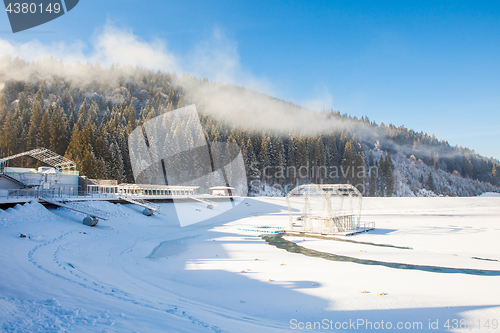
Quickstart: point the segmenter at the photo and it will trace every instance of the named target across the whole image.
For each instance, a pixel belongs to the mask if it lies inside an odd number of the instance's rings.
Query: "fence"
[[[76,196],[82,194],[80,187],[77,188],[72,187],[68,188],[47,189],[39,188],[15,189],[0,191],[0,197],[8,199],[38,198],[44,198],[42,197],[51,198],[60,198],[70,196]]]

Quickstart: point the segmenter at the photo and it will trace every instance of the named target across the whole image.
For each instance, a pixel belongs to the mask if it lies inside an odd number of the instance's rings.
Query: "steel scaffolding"
[[[75,162],[60,155],[45,148],[39,148],[32,150],[11,156],[0,159],[0,173],[3,173],[6,165],[6,162],[13,159],[24,156],[29,156],[49,165],[64,173],[73,173],[77,171]]]
[[[290,221],[289,230],[293,231],[324,234],[333,234],[350,233],[361,228],[360,220],[362,199],[362,195],[356,187],[348,184],[309,184],[294,188],[286,197],[288,208]],[[300,212],[299,216],[294,218],[297,214],[296,212]]]

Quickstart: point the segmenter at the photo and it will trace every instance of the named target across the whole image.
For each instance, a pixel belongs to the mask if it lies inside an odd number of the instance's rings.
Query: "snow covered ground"
[[[231,203],[222,203],[210,212],[203,203],[179,203],[183,216],[193,215],[208,216],[208,220],[181,228],[173,215],[173,204],[162,204],[162,214],[150,217],[143,216],[141,207],[103,202],[92,203],[96,208],[109,211],[111,218],[92,228],[81,224],[84,215],[64,209],[48,210],[36,202],[0,212],[0,330],[8,332],[265,332],[304,331],[326,332],[395,331],[471,332],[496,332],[500,331],[500,197],[477,197],[473,198],[364,198],[362,220],[376,223],[376,230],[347,238],[350,242],[287,236],[283,238],[303,248],[358,259],[358,262],[336,261],[289,252],[271,245],[254,233],[241,230],[264,226],[287,227],[288,215],[284,198],[248,198],[229,210]],[[444,267],[442,272],[421,270],[420,266]],[[376,263],[407,264],[396,268]],[[459,269],[470,269],[465,274]]]

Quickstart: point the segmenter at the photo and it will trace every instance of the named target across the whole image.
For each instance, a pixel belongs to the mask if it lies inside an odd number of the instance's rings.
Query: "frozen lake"
[[[289,251],[269,244],[256,233],[241,230],[265,226],[288,227],[288,215],[285,198],[246,198],[233,209],[231,203],[223,203],[209,211],[203,203],[185,203],[178,205],[178,215],[206,221],[181,228],[173,215],[172,204],[162,204],[162,215],[144,217],[139,207],[101,202],[92,203],[98,208],[110,211],[111,218],[92,229],[81,224],[83,215],[63,209],[48,210],[37,203],[0,212],[0,264],[2,275],[0,282],[0,326],[3,331],[152,332],[280,332],[299,330],[321,332],[335,332],[395,330],[446,332],[494,332],[500,330],[500,245],[500,197],[478,197],[474,198],[367,198],[363,200],[362,221],[376,223],[376,230],[346,238],[349,242],[286,236],[282,239],[309,253],[322,253],[323,257]],[[335,256],[351,260],[329,260]],[[29,237],[20,239],[21,232]]]

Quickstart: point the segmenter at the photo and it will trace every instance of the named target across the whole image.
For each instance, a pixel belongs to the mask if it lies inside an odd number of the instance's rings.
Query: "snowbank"
[[[61,332],[70,331],[77,327],[81,330],[89,331],[98,329],[103,330],[114,325],[114,320],[110,317],[109,312],[94,313],[90,313],[83,309],[63,307],[56,299],[49,299],[41,301],[31,300],[23,300],[0,298],[0,318],[2,323],[0,327],[4,332]]]
[[[15,222],[17,224],[21,222],[48,222],[58,218],[41,204],[36,201],[32,201],[23,205],[18,204],[14,208],[10,208],[4,211],[0,209],[0,225],[5,227],[11,225]]]
[[[492,192],[486,192],[482,194],[481,193],[480,197],[500,197],[500,193]]]

